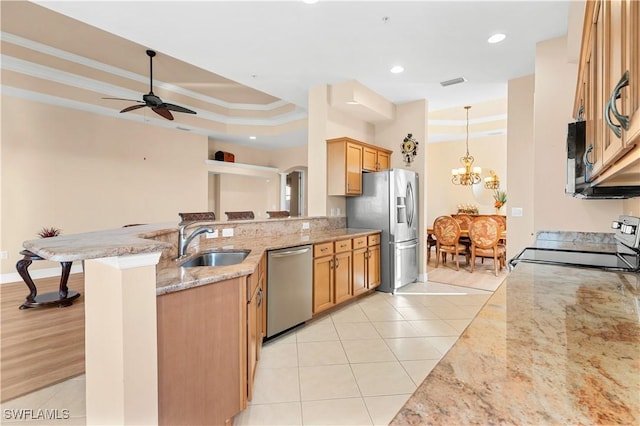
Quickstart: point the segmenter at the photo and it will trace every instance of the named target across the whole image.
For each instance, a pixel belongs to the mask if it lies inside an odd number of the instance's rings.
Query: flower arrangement
[[[60,229],[53,227],[48,228],[44,227],[36,234],[42,238],[46,238],[58,236],[60,235],[61,231]]]
[[[495,203],[494,201],[494,206],[496,209],[500,209],[507,201],[507,196],[506,191],[495,190],[494,197]]]
[[[457,213],[460,214],[478,214],[479,210],[477,206],[476,205],[468,204],[459,204],[457,207]]]

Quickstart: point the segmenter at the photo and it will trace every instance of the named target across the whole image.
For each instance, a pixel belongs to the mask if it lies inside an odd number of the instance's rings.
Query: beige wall
[[[274,174],[273,178],[250,177],[246,176],[230,175],[219,175],[219,188],[218,188],[220,199],[216,212],[216,217],[220,220],[226,220],[225,211],[253,211],[256,218],[266,218],[266,210],[279,210],[280,183],[278,174]]]
[[[427,220],[430,225],[438,216],[456,213],[458,204],[471,204],[477,206],[480,214],[495,214],[493,203],[493,191],[484,189],[481,184],[475,191],[479,191],[479,197],[474,196],[474,188],[470,186],[454,185],[451,181],[451,169],[462,166],[458,159],[466,154],[465,139],[451,142],[432,143],[428,145],[428,157],[427,168],[429,177],[427,215]],[[507,190],[508,202],[511,203],[507,184],[508,180],[506,171],[507,167],[506,149],[507,145],[506,136],[502,135],[469,139],[469,152],[475,158],[474,165],[482,168],[483,176],[491,169],[497,173],[501,180],[501,190]]]
[[[2,188],[2,250],[7,250],[9,258],[2,261],[2,273],[13,273],[24,240],[37,238],[36,233],[43,227],[57,226],[66,234],[121,227],[126,224],[174,221],[178,223],[178,211],[201,211],[207,208],[207,173],[204,163],[207,153],[206,137],[175,130],[171,130],[132,121],[119,119],[3,96],[1,102],[12,107],[2,109]],[[49,262],[34,262],[30,269],[59,266]]]
[[[209,173],[208,198],[208,205],[210,210],[215,212],[218,220],[226,220],[225,211],[253,211],[257,218],[264,218],[268,210],[280,210],[280,173],[286,173],[292,170],[299,170],[306,171],[307,165],[307,146],[303,144],[294,147],[269,150],[258,149],[250,147],[209,140],[209,159],[213,159],[216,151],[232,152],[236,163],[264,166],[277,168],[279,172],[253,177],[234,174],[217,174]],[[304,210],[306,211],[306,196]],[[307,184],[305,175],[305,189]]]
[[[547,230],[610,232],[610,222],[622,212],[622,200],[587,200],[574,198],[564,193],[564,184],[566,180],[566,140],[567,124],[573,120],[572,113],[576,82],[577,65],[568,62],[566,36],[538,43],[536,50],[534,109],[534,179],[530,187],[517,189],[533,193],[533,203],[534,231]]]
[[[507,241],[507,253],[511,256],[516,255],[523,248],[530,245],[534,240],[534,219],[533,178],[536,174],[535,164],[532,160],[534,151],[534,105],[535,77],[531,75],[508,81],[508,134],[507,155],[508,169],[507,174],[511,189],[509,193],[507,214],[509,234]],[[513,208],[522,208],[523,216],[515,216],[511,214]]]

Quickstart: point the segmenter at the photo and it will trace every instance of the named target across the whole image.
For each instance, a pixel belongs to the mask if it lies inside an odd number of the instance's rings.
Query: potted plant
[[[501,209],[507,201],[507,196],[506,191],[503,191],[496,189],[494,193],[494,206],[496,210],[496,214],[501,214]]]
[[[44,227],[36,234],[42,238],[46,238],[58,236],[61,234],[61,230],[57,228],[53,227]]]

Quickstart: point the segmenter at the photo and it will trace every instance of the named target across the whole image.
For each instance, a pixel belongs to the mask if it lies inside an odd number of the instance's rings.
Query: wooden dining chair
[[[436,240],[436,268],[438,267],[441,257],[444,262],[445,260],[445,253],[450,253],[455,257],[456,263],[456,270],[459,270],[459,255],[465,255],[465,259],[468,265],[469,261],[465,246],[459,242],[460,234],[460,226],[457,221],[450,216],[439,216],[434,222],[433,228]]]
[[[431,258],[431,248],[437,247],[436,246],[436,238],[435,240],[434,235],[435,234],[427,233],[427,263],[429,263]]]
[[[506,251],[504,246],[499,243],[501,236],[501,225],[494,219],[487,216],[474,218],[470,225],[469,234],[471,242],[471,272],[474,272],[475,261],[476,257],[482,257],[493,258],[494,264],[494,274],[498,276],[498,266],[500,270],[505,266],[506,260]]]
[[[267,211],[266,213],[268,214],[268,218],[286,218],[290,217],[290,212],[288,211]]]
[[[198,212],[186,213],[180,212],[182,213],[178,213],[181,220],[180,225],[190,222],[203,221],[215,221],[215,212]]]
[[[470,224],[473,219],[473,217],[467,214],[457,214],[452,216],[459,224],[462,231],[466,231],[467,234],[469,229]],[[466,246],[468,252],[471,244],[468,235],[461,235],[460,239],[460,243]]]
[[[227,216],[227,220],[247,220],[254,219],[255,217],[253,211],[233,211],[231,212],[225,212],[226,216]]]

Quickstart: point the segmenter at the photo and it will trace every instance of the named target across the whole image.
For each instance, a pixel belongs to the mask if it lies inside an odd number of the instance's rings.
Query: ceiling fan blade
[[[147,105],[135,105],[125,108],[119,112],[122,113],[127,112],[138,109],[145,107]]]
[[[152,110],[163,117],[169,120],[174,120],[174,118],[170,111],[168,109],[160,107],[153,107]]]
[[[133,102],[144,103],[143,101],[130,99],[119,98],[109,97],[104,97],[101,99],[114,100],[128,101]]]
[[[198,114],[196,112],[178,105],[168,103],[164,103],[159,107],[169,110],[183,113],[196,114]]]

